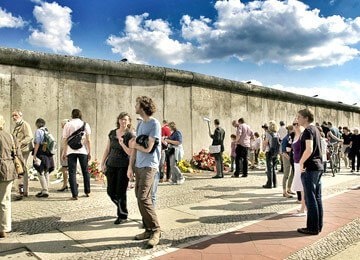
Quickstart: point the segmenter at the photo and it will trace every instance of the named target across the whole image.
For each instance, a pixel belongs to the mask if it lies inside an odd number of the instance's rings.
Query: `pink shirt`
[[[247,124],[243,123],[238,126],[237,132],[237,136],[241,136],[240,137],[238,141],[238,144],[244,147],[250,147],[250,139],[253,138],[254,138],[253,132]]]
[[[72,133],[79,129],[83,126],[84,122],[81,120],[77,118],[78,119],[73,119],[69,122],[65,124],[63,131],[63,139],[70,137]],[[71,149],[70,146],[67,146],[67,155],[75,153],[82,154],[88,154],[88,148],[85,143],[86,135],[84,135],[83,138],[82,142],[83,144],[82,148],[75,150]],[[86,123],[85,128],[85,134],[89,135],[91,134],[91,130],[89,125],[90,124]]]
[[[231,143],[231,155],[229,156],[235,157],[236,155],[236,150],[235,152],[236,148],[236,143],[237,142],[233,141]]]

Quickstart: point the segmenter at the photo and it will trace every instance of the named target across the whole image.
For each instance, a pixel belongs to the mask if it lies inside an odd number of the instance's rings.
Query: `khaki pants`
[[[139,210],[141,214],[143,221],[145,229],[149,231],[157,231],[161,229],[159,225],[157,216],[154,207],[152,203],[152,198],[151,196],[152,192],[152,188],[154,181],[155,175],[158,170],[150,167],[138,168],[135,167],[135,176],[136,180],[135,189],[135,193],[138,203]]]
[[[11,230],[11,189],[13,181],[0,181],[0,232],[10,232]]]
[[[23,183],[24,195],[27,196],[29,195],[29,184],[28,173],[26,170],[21,179],[16,179],[14,182],[14,187],[16,192],[20,194],[19,191],[19,185]],[[30,152],[22,152],[23,157],[24,159],[25,167],[28,168],[27,166],[27,162],[30,154]]]
[[[284,157],[284,155],[281,155],[283,163],[283,189],[286,190],[290,190],[291,188],[294,176],[294,173],[292,169],[290,160]]]

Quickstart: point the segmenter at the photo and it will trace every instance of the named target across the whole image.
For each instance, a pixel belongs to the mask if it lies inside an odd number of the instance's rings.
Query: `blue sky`
[[[351,104],[356,102],[360,104],[360,60],[360,0],[292,0],[284,1],[276,0],[254,1],[226,0],[213,1],[203,0],[101,0],[64,0],[52,1],[30,0],[0,0],[0,46],[112,60],[120,60],[125,56],[130,62],[177,68],[242,81],[250,80],[257,84],[307,95],[318,95],[322,98]]]

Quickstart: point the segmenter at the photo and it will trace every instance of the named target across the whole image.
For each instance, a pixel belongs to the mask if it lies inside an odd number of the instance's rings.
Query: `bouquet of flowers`
[[[215,161],[214,157],[210,155],[210,154],[207,150],[203,149],[197,154],[194,154],[190,162],[195,166],[198,168],[203,170],[214,171],[215,165]]]
[[[99,168],[99,163],[96,158],[95,160],[90,163],[89,167],[89,171],[90,177],[95,179],[97,181],[101,180],[105,181],[106,180],[106,176],[105,175]]]
[[[28,177],[30,181],[37,181],[39,180],[37,171],[36,171],[34,167],[32,167],[28,169]]]
[[[194,170],[191,163],[190,162],[183,159],[178,163],[178,166],[181,171],[181,172],[186,173],[198,173],[201,171],[197,170]]]

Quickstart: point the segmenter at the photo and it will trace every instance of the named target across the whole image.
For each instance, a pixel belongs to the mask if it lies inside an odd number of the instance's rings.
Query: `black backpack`
[[[280,152],[280,138],[279,136],[274,134],[275,133],[270,133],[271,137],[272,137],[269,143],[271,157],[276,157]]]
[[[67,141],[67,143],[73,150],[77,150],[83,147],[82,140],[83,137],[86,124],[86,122],[84,122],[83,126],[71,134]]]

